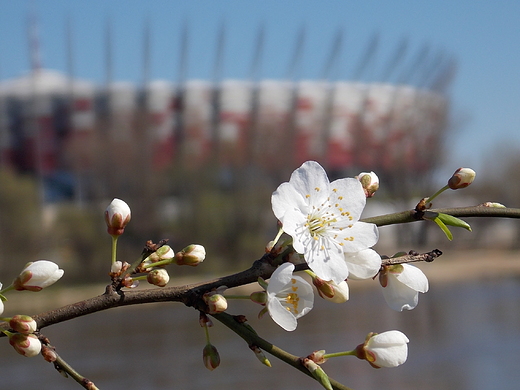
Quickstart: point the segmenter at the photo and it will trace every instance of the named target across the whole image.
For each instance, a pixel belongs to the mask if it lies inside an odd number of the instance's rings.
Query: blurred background
[[[381,181],[380,191],[368,203],[365,216],[404,210],[443,185],[457,167],[468,166],[477,171],[477,181],[467,190],[444,194],[434,204],[439,207],[477,204],[491,200],[517,208],[519,196],[520,60],[518,19],[520,4],[514,1],[487,2],[411,1],[380,2],[320,1],[99,1],[78,2],[53,0],[13,1],[0,0],[0,248],[0,273],[4,284],[19,271],[11,259],[20,264],[39,258],[50,258],[67,271],[62,284],[82,284],[105,281],[110,247],[102,212],[114,196],[125,200],[132,208],[132,221],[120,241],[119,258],[132,262],[147,240],[169,239],[175,251],[191,243],[203,243],[209,254],[203,270],[175,270],[181,277],[228,272],[248,267],[276,232],[276,222],[270,208],[270,193],[302,163],[311,159],[322,163],[332,179],[375,170]],[[439,248],[511,258],[516,256],[520,232],[518,222],[470,220],[474,233],[459,230],[450,244],[434,227],[424,224],[382,229],[378,251],[389,255],[402,250]],[[468,385],[462,380],[451,388],[494,388]]]

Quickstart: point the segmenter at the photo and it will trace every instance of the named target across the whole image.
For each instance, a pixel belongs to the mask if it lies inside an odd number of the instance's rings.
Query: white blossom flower
[[[269,314],[276,323],[284,329],[288,331],[293,331],[297,326],[297,319],[309,312],[313,306],[314,296],[312,286],[301,277],[293,275],[294,265],[290,263],[284,263],[277,268],[273,273],[269,281],[267,289],[267,301],[266,306]]]
[[[427,278],[423,272],[418,268],[409,264],[397,264],[399,265],[385,266],[380,275],[380,282],[383,289],[383,295],[388,305],[393,309],[398,311],[414,309],[418,303],[418,296],[419,292],[423,293],[427,292],[429,287]]]
[[[15,289],[21,291],[21,290],[38,291],[53,284],[63,276],[64,272],[62,269],[59,269],[58,265],[53,262],[46,260],[40,260],[28,263],[24,268],[18,277],[14,280],[13,285]]]
[[[283,230],[293,238],[293,247],[299,253],[303,254],[305,259],[309,266],[320,278],[340,283],[348,277],[349,271],[344,258],[344,252],[350,253],[359,251],[370,247],[378,241],[378,231],[376,225],[358,221],[366,203],[365,193],[360,182],[353,178],[338,179],[330,183],[324,169],[317,162],[309,161],[293,172],[289,182],[282,183],[272,195],[272,207],[275,215],[283,225]]]
[[[366,279],[373,278],[380,271],[381,265],[381,258],[379,254],[372,249],[365,249],[360,251],[351,253],[345,253],[344,255],[349,271],[349,279]]]
[[[377,368],[384,367],[390,368],[399,366],[406,361],[408,352],[407,344],[409,341],[405,334],[397,330],[393,330],[377,334],[370,334],[364,344],[365,359],[373,366]]]

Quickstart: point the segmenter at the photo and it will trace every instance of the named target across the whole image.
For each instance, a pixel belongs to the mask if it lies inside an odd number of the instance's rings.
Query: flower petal
[[[416,291],[423,293],[427,292],[429,288],[428,280],[425,274],[419,268],[409,264],[402,264],[404,270],[400,273],[395,275],[398,281],[402,283]]]
[[[282,183],[272,195],[271,200],[273,212],[277,218],[283,223],[285,214],[288,210],[306,210],[307,206],[305,200],[301,194],[295,190],[294,186],[286,182],[287,183]]]
[[[405,309],[407,310],[411,310],[417,306],[418,300],[418,291],[415,290],[398,281],[395,275],[388,273],[388,282],[387,286],[383,288],[383,295],[388,305],[394,310],[401,311]]]
[[[279,291],[283,290],[290,281],[295,267],[292,263],[283,263],[274,271],[270,278],[267,290],[268,294],[270,293],[274,294]]]
[[[287,331],[292,331],[296,329],[297,325],[297,319],[282,305],[278,299],[270,299],[267,303],[268,312],[274,322]]]
[[[366,249],[376,244],[378,240],[379,234],[377,227],[375,224],[360,222],[356,222],[352,227],[348,229],[344,229],[345,234],[354,238],[352,241],[346,242],[342,249],[346,252],[357,252],[361,250]]]
[[[344,178],[333,181],[330,185],[332,191],[330,195],[330,203],[338,203],[340,207],[344,208],[345,210],[349,212],[353,222],[357,222],[359,219],[366,204],[366,197],[361,184],[357,179],[351,178]],[[344,195],[348,193],[348,197]]]
[[[354,279],[368,279],[374,277],[379,271],[381,267],[381,258],[379,254],[372,249],[365,249],[360,251],[349,253],[345,252],[344,257],[348,267],[349,273],[349,278]]]
[[[314,205],[320,204],[329,197],[330,187],[330,182],[324,169],[321,165],[314,161],[307,161],[292,173],[289,183],[293,186],[296,191],[304,196],[308,194],[313,194],[308,198]]]

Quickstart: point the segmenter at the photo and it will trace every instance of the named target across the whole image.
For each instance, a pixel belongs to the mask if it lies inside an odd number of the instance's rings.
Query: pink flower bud
[[[373,172],[372,171],[369,173],[363,172],[359,174],[359,175],[355,177],[360,181],[365,192],[366,197],[369,198],[373,196],[378,189],[379,187],[379,179],[377,175]]]
[[[123,234],[125,228],[131,218],[131,211],[127,203],[119,199],[114,198],[105,211],[105,220],[108,228],[107,230],[110,235],[114,236],[118,236]]]
[[[38,338],[33,334],[29,334],[27,335],[19,333],[16,333],[9,337],[9,342],[14,348],[17,352],[24,356],[28,357],[32,357],[37,355],[41,352],[42,345]]]
[[[212,345],[208,343],[204,348],[203,351],[203,361],[206,368],[212,371],[220,365],[220,357],[218,352],[216,348]]]
[[[55,362],[57,359],[57,355],[54,349],[48,346],[44,345],[42,345],[42,347],[41,352],[44,359],[49,362]]]
[[[206,254],[205,248],[201,245],[193,244],[186,247],[175,255],[176,263],[179,265],[186,265],[195,266],[199,264],[204,261]]]
[[[168,272],[164,269],[154,269],[147,274],[147,281],[151,284],[160,287],[164,287],[169,281],[169,276]]]
[[[473,181],[475,179],[476,173],[475,171],[469,168],[458,168],[454,173],[448,182],[448,185],[452,190],[464,188],[470,185]]]
[[[35,320],[31,317],[27,315],[14,315],[9,322],[9,326],[15,331],[19,333],[27,334],[34,333],[37,329],[37,324]]]
[[[14,280],[13,285],[15,289],[19,291],[26,290],[37,292],[53,284],[63,276],[64,272],[62,269],[59,269],[58,265],[53,262],[45,260],[40,260],[27,264],[18,277]]]

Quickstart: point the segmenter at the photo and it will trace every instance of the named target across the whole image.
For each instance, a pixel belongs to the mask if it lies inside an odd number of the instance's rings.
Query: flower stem
[[[171,264],[173,263],[175,258],[172,258],[168,259],[160,260],[160,261],[148,264],[147,269],[150,268],[162,266]]]
[[[4,300],[3,298],[6,298],[4,297],[2,298],[2,297],[4,293],[14,289],[14,285],[12,284],[7,287],[1,290],[0,291],[0,299]]]
[[[431,201],[443,192],[449,188],[448,184],[439,190],[433,195],[427,198],[427,202],[433,202]]]
[[[223,296],[227,299],[250,299],[250,296],[248,295],[225,295]]]
[[[116,236],[112,235],[112,263],[113,265],[116,261],[117,249],[117,245],[118,237],[120,236]]]
[[[210,344],[209,330],[207,324],[205,324],[204,329],[205,330],[206,344]]]
[[[328,359],[333,357],[346,356],[356,356],[356,351],[354,350],[350,351],[349,351],[333,353],[323,355],[324,360],[325,359]]]

